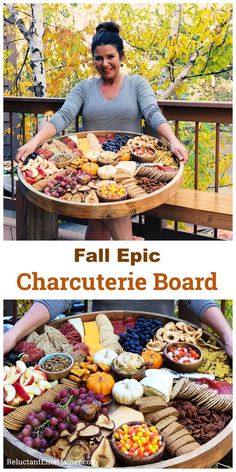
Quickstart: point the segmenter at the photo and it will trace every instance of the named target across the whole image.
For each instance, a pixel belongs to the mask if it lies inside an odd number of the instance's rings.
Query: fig
[[[92,403],[90,404],[85,404],[81,406],[79,413],[79,418],[82,420],[89,422],[93,420],[99,411],[100,410],[100,406],[98,404]]]
[[[115,463],[115,457],[111,448],[110,443],[108,439],[104,437],[99,444],[92,454],[91,459],[91,465],[92,467],[101,468],[99,467],[106,468],[110,468],[114,467]]]

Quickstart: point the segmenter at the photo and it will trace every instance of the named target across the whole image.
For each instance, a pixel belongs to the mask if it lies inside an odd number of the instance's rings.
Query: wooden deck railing
[[[189,126],[194,127],[194,189],[199,189],[199,155],[200,123],[209,123],[213,124],[215,129],[214,136],[214,191],[219,192],[219,173],[221,130],[221,125],[228,125],[232,124],[232,102],[200,102],[178,101],[159,101],[158,103],[165,117],[174,123],[176,136],[178,136],[181,122],[187,122]],[[30,115],[34,118],[34,130],[36,133],[39,125],[39,115],[49,117],[59,109],[64,102],[64,98],[41,98],[19,97],[4,97],[4,108],[5,116],[4,123],[9,132],[6,136],[4,144],[4,156],[11,160],[13,169],[13,163],[16,150],[18,146],[18,142],[15,137],[17,126],[21,125],[20,130],[23,142],[25,142],[26,128],[26,117]],[[81,126],[81,117],[77,116],[74,126],[74,131],[78,131]],[[12,171],[12,184],[10,201],[15,199],[13,173]],[[145,126],[145,132],[152,134],[149,128]],[[175,223],[175,229],[177,229],[177,223]],[[194,233],[198,229],[194,227]],[[15,129],[15,133],[11,132]],[[6,197],[9,203],[9,198]]]

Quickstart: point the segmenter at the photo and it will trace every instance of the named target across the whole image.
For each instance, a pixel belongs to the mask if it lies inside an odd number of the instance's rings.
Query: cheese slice
[[[93,357],[94,353],[103,348],[103,345],[100,343],[99,338],[99,330],[97,325],[95,321],[91,321],[93,322],[85,322],[84,325],[85,334],[84,339],[85,344],[87,345],[90,351],[90,355]]]
[[[81,151],[85,154],[90,150],[91,150],[89,142],[87,138],[79,138],[79,142],[78,146]]]
[[[83,323],[81,319],[82,318],[77,318],[69,320],[69,324],[70,322],[73,326],[78,332],[81,336],[81,337],[83,341],[84,335],[84,328]]]
[[[79,146],[79,140],[77,136],[78,135],[70,135],[69,138],[74,141],[77,146],[78,148]]]
[[[116,169],[121,169],[127,171],[133,177],[135,175],[136,171],[136,163],[132,161],[120,161],[116,167]]]
[[[119,427],[121,425],[125,423],[135,421],[139,421],[144,422],[144,417],[142,413],[132,408],[124,406],[119,406],[115,411],[110,414],[109,415],[109,419],[113,421],[115,425],[115,429]]]
[[[171,394],[173,386],[173,375],[167,372],[163,372],[159,372],[148,376],[141,380],[141,384],[143,385],[144,389],[144,395],[146,396],[155,395],[159,396],[165,400],[167,402],[171,401],[170,400]]]

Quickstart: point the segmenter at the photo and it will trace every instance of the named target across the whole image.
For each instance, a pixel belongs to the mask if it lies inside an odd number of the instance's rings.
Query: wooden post
[[[17,185],[16,194],[16,240],[54,240],[58,239],[58,217],[57,213],[48,212],[36,206],[28,200],[23,194],[20,189],[20,185]]]
[[[151,216],[144,214],[145,220],[145,239],[148,240],[161,240],[162,238],[163,223],[164,223],[162,219]]]

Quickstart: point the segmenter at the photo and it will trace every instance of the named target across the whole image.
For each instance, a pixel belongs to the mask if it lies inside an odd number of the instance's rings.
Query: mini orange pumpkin
[[[92,174],[90,175],[95,176],[97,173],[97,171],[99,167],[96,163],[89,162],[82,164],[82,171],[85,173]]]
[[[147,366],[147,368],[156,369],[157,369],[161,368],[163,363],[163,359],[161,354],[154,351],[146,350],[144,351],[143,351],[141,355],[145,361],[145,363],[152,363],[152,366]]]
[[[113,386],[115,382],[114,378],[109,374],[105,372],[97,372],[95,373],[90,375],[86,383],[86,387],[88,390],[92,390],[98,394],[103,393],[101,394],[108,395],[111,393]]]

